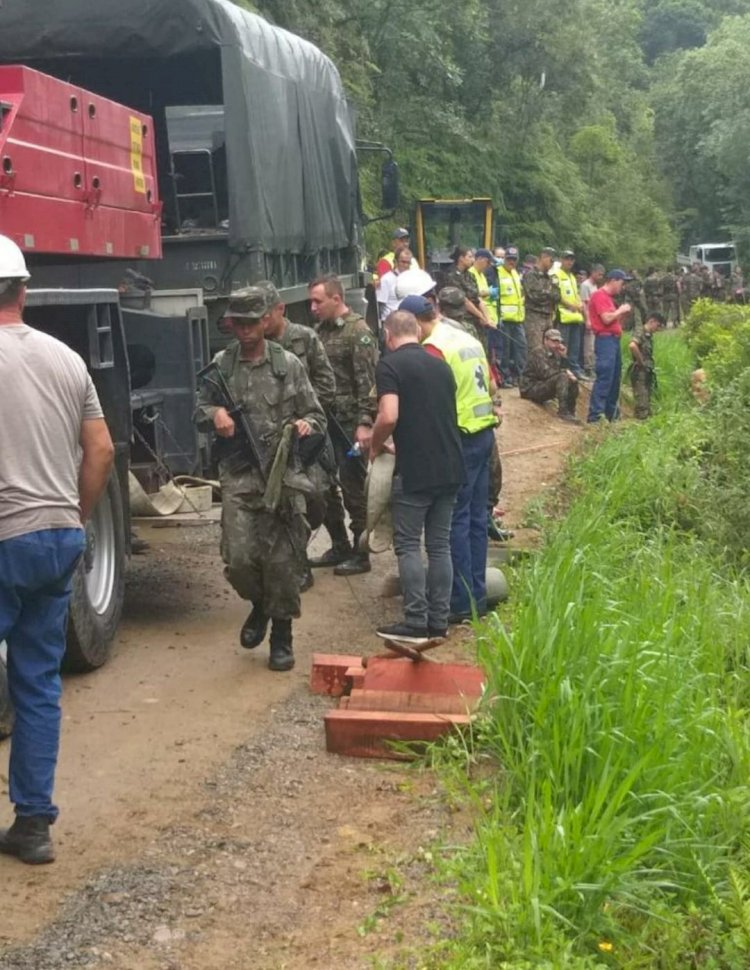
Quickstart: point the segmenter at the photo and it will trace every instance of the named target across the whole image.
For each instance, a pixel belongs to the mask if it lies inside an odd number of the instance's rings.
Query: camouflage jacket
[[[373,409],[371,393],[374,383],[374,372],[378,357],[377,345],[370,329],[364,320],[351,310],[347,316],[333,320],[320,322],[317,327],[317,333],[326,352],[335,376],[335,396],[334,411],[342,425],[351,429],[363,421],[372,424],[378,408]]]
[[[644,330],[632,338],[631,343],[634,342],[637,344],[644,362],[644,369],[649,370],[654,370],[653,347],[653,335]],[[632,367],[640,370],[640,365],[634,358]]]
[[[302,363],[289,352],[282,352],[283,374],[275,362],[271,342],[266,342],[264,355],[259,361],[242,361],[239,355],[239,345],[230,346],[215,358],[225,376],[234,400],[242,409],[268,456],[269,466],[278,446],[284,425],[301,418],[308,422],[315,432],[326,432],[326,419]],[[220,404],[219,392],[208,380],[200,385],[194,421],[200,431],[214,430],[213,418]],[[235,473],[228,462],[221,461],[220,466],[220,477],[242,478],[242,491],[262,497],[265,486],[259,470],[247,467]],[[301,492],[309,490],[309,481],[295,481],[295,471],[290,468],[284,484]]]
[[[677,279],[674,274],[670,272],[665,272],[662,277],[662,295],[664,300],[668,302],[675,302],[678,298],[678,286]]]
[[[683,278],[682,282],[683,290],[683,294],[688,300],[692,301],[700,297],[703,286],[703,281],[699,275],[693,272],[688,272]]]
[[[546,316],[551,320],[554,312],[560,300],[559,284],[555,278],[533,267],[523,276],[522,283],[525,299],[526,313],[534,313]]]
[[[333,369],[320,339],[315,330],[310,327],[294,323],[285,319],[285,330],[280,342],[282,347],[301,361],[322,407],[327,411],[333,406],[336,393],[336,382]]]
[[[663,281],[662,275],[655,272],[647,276],[644,282],[644,292],[647,300],[650,302],[661,300],[664,294]]]
[[[454,266],[445,275],[442,287],[456,287],[464,293],[469,301],[478,307],[480,302],[479,292],[476,280],[472,273],[468,270],[460,271]]]
[[[567,358],[561,357],[543,347],[531,352],[524,370],[520,378],[519,387],[522,394],[536,385],[557,377],[570,367]]]

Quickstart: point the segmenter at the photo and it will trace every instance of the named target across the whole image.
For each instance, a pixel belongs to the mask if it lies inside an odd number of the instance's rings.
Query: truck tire
[[[12,731],[14,716],[9,694],[5,661],[0,656],[0,740],[2,740],[10,735]]]
[[[109,657],[113,638],[120,620],[124,601],[126,545],[122,499],[117,476],[113,474],[87,525],[87,550],[73,577],[66,651],[63,668],[70,672],[86,672],[100,667]]]

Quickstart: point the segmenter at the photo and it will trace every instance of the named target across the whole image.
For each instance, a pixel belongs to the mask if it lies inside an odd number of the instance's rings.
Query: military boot
[[[365,545],[360,545],[360,535],[353,536],[353,554],[340,564],[335,567],[334,571],[334,575],[339,576],[350,576],[367,573],[371,571],[371,565],[369,555],[369,551]]]
[[[316,557],[308,560],[309,566],[313,568],[338,566],[348,560],[352,554],[352,549],[344,522],[328,528],[332,541],[332,547],[320,557]]]
[[[50,822],[47,816],[16,816],[15,820],[11,827],[0,831],[0,852],[7,855],[15,856],[22,862],[33,865],[52,863],[55,859],[55,854],[49,831]]]
[[[242,646],[247,649],[252,649],[258,646],[265,638],[267,631],[269,619],[259,607],[254,606],[242,627],[240,634],[240,642]]]
[[[269,668],[274,671],[289,671],[294,667],[295,661],[293,653],[292,626],[292,620],[273,618],[270,639],[270,647]]]
[[[300,593],[306,592],[308,590],[314,585],[314,578],[309,563],[305,563],[304,572],[300,585]]]

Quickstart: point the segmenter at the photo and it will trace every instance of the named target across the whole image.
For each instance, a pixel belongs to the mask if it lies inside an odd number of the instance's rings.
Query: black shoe
[[[369,556],[356,553],[334,568],[334,575],[339,576],[350,576],[362,574],[371,572],[371,566]]]
[[[488,525],[487,530],[488,536],[492,541],[505,542],[514,537],[514,533],[512,531],[501,528],[491,514],[488,516]]]
[[[422,644],[428,642],[429,638],[427,627],[416,627],[406,623],[401,622],[382,626],[376,629],[377,636],[387,640],[393,640],[407,643]]]
[[[269,670],[282,672],[291,670],[295,664],[295,659],[293,653],[292,630],[292,619],[273,619],[270,642]]]
[[[352,547],[348,544],[334,545],[326,552],[322,555],[308,560],[308,563],[311,568],[319,568],[336,566],[345,562],[352,556]]]
[[[448,625],[459,625],[467,621],[471,621],[474,615],[470,612],[462,612],[460,613],[450,613],[447,620]]]
[[[14,856],[24,863],[33,865],[53,863],[55,859],[55,854],[49,831],[50,822],[47,816],[17,816],[10,829],[0,830],[0,851],[4,854]]]
[[[305,571],[300,587],[300,593],[303,593],[310,589],[314,584],[314,578],[309,564],[306,564]]]
[[[581,425],[584,423],[574,415],[570,413],[558,413],[557,417],[562,421],[573,424],[577,425]]]
[[[448,628],[442,628],[428,627],[428,633],[429,639],[433,640],[438,639],[444,639],[448,637]]]
[[[242,646],[247,649],[253,649],[263,642],[266,636],[269,620],[259,608],[254,606],[241,629],[240,636],[240,642]]]

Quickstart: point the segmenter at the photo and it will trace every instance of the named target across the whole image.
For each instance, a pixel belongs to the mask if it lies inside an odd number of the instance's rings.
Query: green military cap
[[[439,303],[442,305],[458,308],[464,307],[466,300],[466,295],[457,287],[449,286],[441,289],[438,295]]]
[[[258,320],[270,311],[275,304],[267,290],[260,286],[250,286],[232,293],[229,299],[228,306],[224,316],[228,318],[254,320]]]
[[[256,287],[265,290],[272,302],[272,306],[276,306],[282,302],[279,292],[274,284],[269,280],[262,280],[255,284]]]
[[[541,252],[542,255],[549,255],[555,259],[557,255],[557,250],[553,247],[547,246],[542,249]]]

